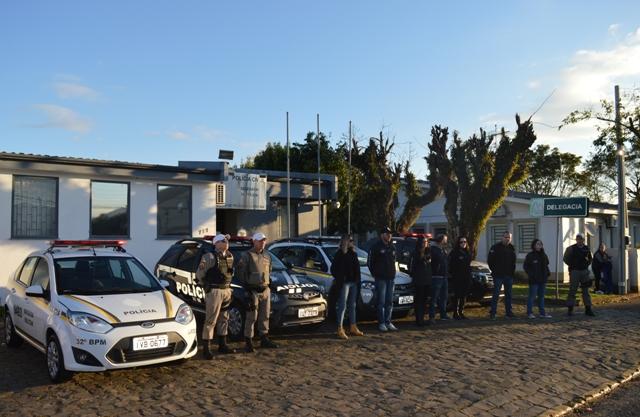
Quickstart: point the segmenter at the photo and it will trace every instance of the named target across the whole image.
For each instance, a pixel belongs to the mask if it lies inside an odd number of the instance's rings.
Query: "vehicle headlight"
[[[175,321],[179,323],[184,325],[188,324],[192,321],[194,317],[192,309],[186,304],[182,304],[179,308],[175,317]]]
[[[82,330],[88,331],[90,332],[103,334],[108,332],[113,328],[110,324],[103,320],[93,315],[87,313],[79,312],[68,312],[69,322],[73,325]]]
[[[271,303],[275,303],[279,302],[280,298],[279,294],[272,292],[270,296],[270,299]]]
[[[368,304],[373,298],[374,294],[375,284],[371,282],[362,282],[361,285],[361,289],[360,293],[361,297],[363,303]]]

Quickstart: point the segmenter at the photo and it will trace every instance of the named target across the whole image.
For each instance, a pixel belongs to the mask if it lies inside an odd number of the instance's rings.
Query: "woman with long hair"
[[[352,237],[349,235],[343,235],[340,242],[331,266],[331,273],[334,278],[334,284],[338,289],[338,298],[336,306],[337,316],[337,336],[342,339],[349,339],[343,328],[344,315],[347,309],[349,310],[349,321],[350,325],[349,332],[352,336],[363,336],[363,334],[358,328],[356,324],[356,298],[361,279],[359,262]]]
[[[523,267],[528,276],[529,284],[529,288],[527,306],[527,315],[529,319],[534,319],[533,308],[534,299],[537,297],[540,318],[551,318],[551,316],[545,313],[544,300],[547,280],[550,275],[549,264],[549,260],[544,250],[542,241],[538,239],[534,239],[531,244],[531,251],[526,256]]]
[[[464,314],[464,309],[466,298],[471,286],[471,254],[468,248],[467,238],[461,235],[457,240],[456,244],[449,256],[449,267],[454,293],[455,306],[454,315],[454,319],[459,320],[468,318]]]
[[[415,292],[414,297],[414,305],[416,325],[421,327],[425,325],[425,308],[427,300],[428,289],[431,284],[432,271],[431,270],[431,256],[429,248],[429,241],[423,237],[417,239],[416,245],[409,264],[409,273],[412,278]]]

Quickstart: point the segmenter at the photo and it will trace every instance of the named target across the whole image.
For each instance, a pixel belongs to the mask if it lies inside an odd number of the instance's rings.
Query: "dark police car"
[[[321,323],[326,319],[327,303],[323,294],[323,289],[305,276],[293,273],[276,257],[271,254],[272,261],[271,284],[271,305],[270,328],[297,326]],[[210,237],[206,237],[182,239],[171,246],[159,260],[155,269],[156,276],[170,283],[169,290],[189,304],[194,311],[204,315],[205,307],[205,292],[194,277],[201,258],[204,254],[215,250]],[[235,278],[232,282],[233,299],[229,309],[229,336],[233,339],[240,339],[243,333],[246,301],[244,291]],[[235,237],[230,240],[229,250],[234,254],[234,262],[237,263],[242,253],[252,247],[251,240],[243,237]]]

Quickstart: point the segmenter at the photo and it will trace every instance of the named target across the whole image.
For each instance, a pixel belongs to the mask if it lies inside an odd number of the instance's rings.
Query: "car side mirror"
[[[170,286],[170,282],[164,279],[161,279],[160,282],[161,286],[165,288],[169,288]]]
[[[30,297],[45,298],[46,298],[45,290],[43,289],[41,285],[32,285],[26,289],[26,295]]]

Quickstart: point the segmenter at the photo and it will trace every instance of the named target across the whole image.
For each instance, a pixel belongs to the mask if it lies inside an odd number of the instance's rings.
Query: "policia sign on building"
[[[587,197],[576,197],[574,198],[544,198],[532,199],[530,202],[530,213],[532,217],[585,217],[588,215],[589,207],[589,202]]]

